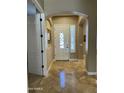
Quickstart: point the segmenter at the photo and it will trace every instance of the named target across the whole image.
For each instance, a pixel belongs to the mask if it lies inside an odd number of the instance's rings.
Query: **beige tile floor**
[[[85,62],[82,60],[80,60],[76,62],[62,61],[55,61],[52,66],[48,75],[48,77],[44,77],[32,74],[29,74],[28,77],[28,81],[29,93],[96,93],[97,84],[96,83],[96,76],[88,76],[87,73],[85,66]]]

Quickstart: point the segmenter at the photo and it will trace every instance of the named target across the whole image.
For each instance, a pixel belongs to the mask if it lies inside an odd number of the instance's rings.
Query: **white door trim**
[[[37,9],[39,9],[37,10],[41,12],[39,13],[43,13],[44,11],[42,7],[38,2],[37,0],[32,0],[32,1]]]
[[[42,30],[41,35],[42,33],[43,37],[41,37],[42,42],[41,40],[42,44],[43,56],[43,67],[44,65],[43,71],[43,75],[46,76],[47,76],[48,73],[47,68],[47,39],[46,34],[47,30],[46,32],[45,20],[45,16],[44,13],[41,13],[41,19],[42,19],[41,23],[42,21],[41,26],[41,32]]]
[[[88,72],[88,75],[97,75],[97,72]]]
[[[52,66],[55,61],[55,59],[53,59],[50,64],[50,65],[47,70],[47,76]]]
[[[46,29],[45,24],[45,14],[43,8],[39,3],[37,0],[32,0],[32,1],[34,5],[38,10],[40,13],[40,18],[43,20],[39,22],[41,22],[41,29],[40,27],[41,31],[41,32],[43,36],[41,40],[42,45],[42,49],[40,50],[43,50],[43,55],[42,58],[43,58],[42,62],[43,60],[42,64],[44,66],[43,71],[43,73],[41,70],[42,74],[42,75],[47,76],[47,57],[46,59],[47,55],[46,52],[47,54],[46,47],[46,40],[45,42],[46,38],[45,34],[46,30],[45,32]],[[42,65],[41,67],[42,70]],[[39,20],[40,20],[40,19],[39,18]],[[40,36],[40,35],[39,34],[39,36]]]

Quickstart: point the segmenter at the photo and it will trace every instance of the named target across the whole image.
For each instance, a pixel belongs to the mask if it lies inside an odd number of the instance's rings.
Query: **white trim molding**
[[[55,12],[51,14],[47,15],[47,18],[54,16],[64,16],[77,15],[85,17],[83,18],[88,18],[88,15],[80,12],[72,11],[64,11],[60,12]]]
[[[47,76],[49,72],[52,66],[52,65],[55,61],[55,60],[54,58],[51,62],[50,66],[48,67],[47,74]]]
[[[46,44],[47,42],[46,41],[47,39],[45,34],[46,32],[45,19],[45,15],[46,14],[42,13],[41,14],[42,21],[40,21],[41,23],[41,33],[43,36],[42,40],[41,38],[42,46],[42,50],[44,51],[43,54],[43,64],[41,65],[44,65],[43,71],[43,75],[46,76],[47,76],[47,48]]]
[[[41,12],[39,13],[43,13],[44,11],[42,7],[38,2],[37,0],[32,0],[32,1],[37,9]]]
[[[97,75],[97,72],[88,72],[88,75]]]
[[[69,59],[69,61],[78,61],[78,59]]]

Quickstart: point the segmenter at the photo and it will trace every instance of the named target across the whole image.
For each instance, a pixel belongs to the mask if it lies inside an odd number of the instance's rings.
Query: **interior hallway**
[[[44,77],[36,75],[30,74],[28,76],[29,89],[29,93],[96,93],[96,76],[88,76],[87,73],[85,64],[84,60],[80,60],[78,61],[73,62],[63,61],[55,61],[52,66],[49,72],[48,77]]]

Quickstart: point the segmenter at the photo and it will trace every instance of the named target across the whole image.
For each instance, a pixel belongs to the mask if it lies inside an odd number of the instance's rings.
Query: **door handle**
[[[69,48],[69,45],[67,44],[66,48]]]

